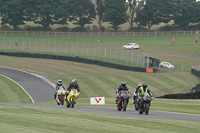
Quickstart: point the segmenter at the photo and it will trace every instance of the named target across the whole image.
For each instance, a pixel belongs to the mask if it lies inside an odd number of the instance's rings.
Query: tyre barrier
[[[146,68],[135,67],[123,65],[112,63],[96,60],[89,59],[85,58],[81,58],[78,56],[73,57],[69,56],[63,56],[47,54],[37,54],[29,53],[13,52],[0,52],[0,55],[14,56],[17,57],[23,57],[40,58],[49,59],[64,60],[76,62],[90,64],[102,66],[112,68],[116,68],[116,69],[132,71],[142,72],[146,72]],[[154,68],[153,71],[156,72],[157,72],[157,69]]]

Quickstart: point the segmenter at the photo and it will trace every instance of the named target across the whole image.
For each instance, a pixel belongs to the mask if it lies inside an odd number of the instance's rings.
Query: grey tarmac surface
[[[37,77],[31,74],[20,70],[8,68],[0,67],[0,75],[2,75],[6,76],[10,78],[22,86],[32,98],[33,99],[35,103],[45,102],[52,101],[54,100],[53,96],[54,92],[54,90],[52,86],[40,78]]]
[[[168,112],[158,111],[154,111],[150,110],[149,115],[144,115],[146,114],[141,115],[136,111],[132,109],[127,109],[127,111],[117,111],[117,108],[112,107],[108,107],[88,106],[76,106],[75,104],[75,108],[66,108],[66,106],[51,105],[37,104],[32,104],[12,103],[0,103],[1,104],[12,105],[16,106],[31,107],[42,108],[59,109],[76,111],[92,113],[107,115],[111,115],[125,117],[133,118],[150,119],[156,119],[177,120],[195,121],[199,122],[200,120],[200,115],[189,114],[179,113]],[[54,91],[52,86],[40,78],[33,75],[29,73],[15,69],[7,68],[0,67],[0,74],[8,77],[12,79],[22,86],[29,94],[33,99],[36,103],[52,101],[54,101],[53,97]],[[132,106],[134,105],[130,105],[128,106]]]

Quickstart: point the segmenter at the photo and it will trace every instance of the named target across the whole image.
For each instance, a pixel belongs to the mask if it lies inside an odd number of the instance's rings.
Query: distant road
[[[0,67],[0,75],[4,75],[10,78],[15,81],[23,87],[32,98],[33,99],[35,103],[46,102],[50,101],[54,101],[53,94],[54,94],[54,90],[52,86],[43,80],[31,74],[20,70],[9,68]]]

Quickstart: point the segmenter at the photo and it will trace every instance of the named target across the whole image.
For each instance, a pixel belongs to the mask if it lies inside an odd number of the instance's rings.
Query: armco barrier
[[[200,78],[200,70],[192,68],[191,71],[191,73]]]
[[[196,88],[193,87],[192,90],[189,91],[192,93],[178,94],[169,94],[162,96],[156,98],[161,98],[176,99],[200,99],[200,92],[198,86],[198,84],[195,86]],[[191,73],[200,78],[200,71],[196,69],[192,68],[191,71]]]
[[[77,62],[91,64],[107,67],[119,69],[124,70],[134,71],[141,72],[146,72],[146,68],[134,67],[128,66],[112,63],[101,61],[89,59],[77,57],[76,55],[76,57],[64,56],[55,55],[45,54],[38,54],[26,53],[10,52],[0,52],[0,55],[14,56],[19,57],[23,57],[40,58],[50,59],[63,60],[72,61]],[[157,70],[158,69],[154,69],[155,73]]]
[[[200,99],[200,92],[195,92],[197,93],[192,93],[178,94],[170,94],[158,97],[156,98],[162,98],[175,99]]]

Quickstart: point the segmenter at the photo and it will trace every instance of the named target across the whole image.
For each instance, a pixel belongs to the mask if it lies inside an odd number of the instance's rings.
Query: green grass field
[[[112,53],[112,55],[108,54],[110,50],[108,49],[112,48],[112,52],[116,51],[116,49],[122,49],[123,45],[129,42],[136,42],[140,44],[140,49],[134,51],[134,53],[138,52],[141,53],[145,53],[152,57],[159,59],[162,61],[167,61],[172,63],[175,67],[175,71],[185,71],[189,72],[193,64],[194,65],[200,65],[198,60],[193,59],[189,59],[186,57],[180,57],[183,56],[188,56],[194,58],[200,58],[199,49],[200,51],[200,44],[194,44],[195,35],[177,35],[155,36],[140,36],[126,37],[128,36],[120,37],[92,37],[60,36],[34,36],[28,35],[30,36],[20,35],[2,35],[1,33],[0,37],[1,41],[0,43],[0,47],[3,51],[4,47],[4,41],[6,40],[7,47],[5,46],[8,51],[10,48],[15,49],[15,41],[19,40],[19,48],[23,46],[24,40],[25,40],[26,45],[24,50],[34,52],[42,51],[43,48],[46,44],[47,49],[48,41],[50,44],[49,49],[45,50],[51,52],[49,53],[59,54],[59,52],[65,53],[67,55],[75,56],[74,53],[79,53],[79,56],[82,56],[82,51],[84,51],[91,47],[90,52],[93,52],[93,47],[98,51],[100,46],[101,55],[105,54],[104,48],[107,48],[107,53],[110,58],[111,55],[112,60],[105,59],[109,61],[113,62],[115,58],[114,56],[121,53]],[[172,37],[176,38],[175,44],[172,44]],[[164,69],[160,69],[159,72],[170,72]],[[72,48],[72,44],[74,49],[79,48],[74,52]],[[130,54],[131,51],[128,50],[126,53]],[[86,58],[96,58],[92,56]],[[99,60],[105,60],[103,57]],[[119,58],[120,55],[116,56]],[[35,45],[37,41],[37,46]],[[126,62],[121,62],[123,64]],[[133,63],[129,65],[134,65]],[[43,43],[43,47],[41,46]]]
[[[180,57],[180,55],[200,58],[199,52],[200,48],[199,44],[194,45],[194,36],[190,35],[184,36],[176,36],[176,41],[175,45],[171,45],[171,36],[127,37],[66,37],[44,36],[17,36],[24,38],[59,40],[66,40],[70,42],[97,44],[97,39],[102,46],[112,46],[120,48],[125,43],[134,41],[139,43],[141,48],[136,51],[148,53],[153,58],[158,58],[162,61],[168,61],[175,65],[175,70],[167,70],[159,67],[159,73],[153,74],[126,71],[103,67],[95,65],[91,65],[66,61],[62,61],[45,59],[40,59],[17,57],[0,56],[1,66],[15,68],[42,75],[46,75],[49,80],[55,83],[59,77],[63,80],[65,87],[73,78],[77,79],[81,89],[81,93],[80,98],[77,103],[77,106],[89,106],[89,98],[95,96],[106,96],[106,106],[111,107],[115,107],[114,101],[116,88],[117,88],[122,80],[126,81],[132,95],[134,90],[139,82],[147,82],[152,92],[154,97],[161,96],[165,94],[185,93],[199,82],[198,78],[192,75],[190,72],[192,65],[200,65],[197,60]],[[153,120],[143,119],[125,118],[116,116],[104,115],[100,115],[89,113],[78,112],[67,110],[63,110],[32,108],[18,107],[16,106],[0,105],[0,116],[3,121],[0,122],[0,132],[50,132],[100,132],[145,132],[182,133],[187,133],[189,132],[196,133],[200,132],[199,122],[195,122],[172,120]],[[161,99],[155,98],[152,102],[151,110],[155,110],[186,113],[195,114],[199,114],[200,106],[200,100],[183,100]],[[3,77],[0,77],[1,86],[7,84],[7,88],[12,88],[8,80],[4,81]],[[0,100],[8,99],[4,102],[12,102],[12,99],[3,98],[1,95]],[[0,35],[1,37],[16,38],[16,36],[8,36]],[[40,104],[56,104],[56,101],[45,103]],[[129,103],[128,108],[133,108],[133,104]],[[17,102],[22,102],[19,96]],[[2,86],[0,89],[2,91]]]
[[[0,75],[0,102],[3,103],[32,103],[31,99],[28,96],[22,89],[21,87],[16,84],[16,83],[5,77]]]
[[[137,132],[158,133],[156,132],[169,133],[189,133],[187,132],[197,133],[200,131],[199,122],[182,121],[172,120],[150,120],[146,119],[126,118],[118,116],[102,115],[67,110],[55,109],[31,108],[4,105],[0,105],[0,116],[2,120],[0,122],[0,126],[1,132],[6,132],[25,133],[29,132],[30,133],[52,133],[59,132],[63,133],[67,132],[84,133],[96,133],[107,132],[114,133],[129,132],[133,133]]]

